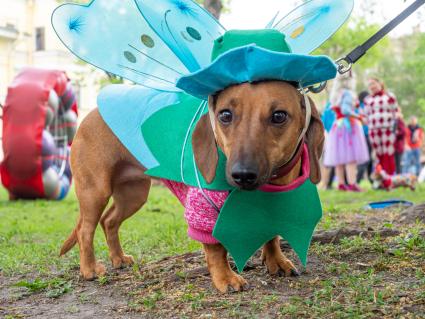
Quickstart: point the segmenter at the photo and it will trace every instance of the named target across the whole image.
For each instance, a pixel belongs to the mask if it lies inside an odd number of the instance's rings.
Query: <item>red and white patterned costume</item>
[[[364,101],[365,105],[364,110],[369,130],[369,137],[372,147],[376,154],[379,163],[385,171],[391,175],[395,173],[395,144],[396,136],[395,131],[397,100],[393,94],[385,91],[382,91],[377,94],[368,96]]]

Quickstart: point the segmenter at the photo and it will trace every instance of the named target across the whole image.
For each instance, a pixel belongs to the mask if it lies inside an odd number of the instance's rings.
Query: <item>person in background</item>
[[[410,119],[408,127],[406,129],[406,149],[405,160],[406,164],[404,167],[404,173],[412,173],[418,176],[421,171],[420,157],[421,153],[421,148],[423,143],[424,137],[424,132],[422,128],[418,125],[418,121],[417,117],[413,116]]]
[[[402,171],[402,164],[401,166],[406,140],[406,126],[403,119],[403,115],[401,110],[398,106],[396,114],[396,130],[395,153],[396,173],[401,175]]]
[[[336,174],[339,185],[338,189],[342,191],[352,191],[357,192],[362,191],[356,183],[357,165],[367,162],[369,158],[365,137],[359,115],[355,111],[357,103],[357,98],[354,92],[355,86],[355,80],[353,72],[348,73],[340,76],[335,80],[331,94],[330,101],[337,118],[331,129],[325,142],[324,165],[328,167],[336,166]]]
[[[369,157],[369,161],[363,164],[358,165],[357,169],[358,171],[356,180],[359,185],[367,172],[367,177],[370,183],[372,184],[373,182],[371,178],[372,170],[373,172],[372,150],[370,142],[368,137],[369,131],[368,127],[365,121],[363,121],[363,130],[368,148]],[[364,102],[365,98],[369,95],[369,92],[365,91],[361,91],[358,96],[359,104],[357,111],[358,114],[363,115],[364,113]]]
[[[335,112],[333,110],[330,101],[328,101],[325,106],[325,108],[321,116],[322,121],[324,125],[325,131],[325,139],[326,139],[335,122],[336,118]],[[331,190],[333,185],[333,181],[335,176],[335,167],[327,167],[324,165],[322,165],[322,179],[321,186],[327,190]]]
[[[396,138],[395,129],[397,102],[396,97],[391,93],[386,90],[383,82],[376,78],[370,78],[368,81],[368,86],[370,94],[364,101],[365,104],[364,111],[369,131],[369,139],[377,158],[378,164],[380,164],[385,172],[392,176],[396,172],[395,155],[395,142]]]

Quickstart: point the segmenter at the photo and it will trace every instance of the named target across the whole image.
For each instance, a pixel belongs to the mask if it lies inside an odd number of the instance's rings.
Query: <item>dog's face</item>
[[[216,147],[216,142],[227,158],[226,175],[227,179],[230,184],[243,189],[252,190],[268,182],[275,170],[290,160],[297,146],[298,139],[305,125],[305,112],[304,99],[295,87],[287,82],[277,81],[268,81],[251,84],[247,83],[230,87],[209,99],[209,115],[203,117],[199,122],[193,136],[193,147],[197,164],[207,182],[213,181],[218,157]],[[320,174],[318,160],[322,152],[324,135],[324,131],[316,109],[313,104],[312,118],[306,138],[310,153],[311,171],[312,181],[317,183],[320,179]]]

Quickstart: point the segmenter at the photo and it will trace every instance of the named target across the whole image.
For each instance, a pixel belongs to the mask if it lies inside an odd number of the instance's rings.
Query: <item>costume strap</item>
[[[198,187],[201,192],[202,196],[206,199],[213,209],[218,213],[220,213],[220,209],[218,207],[214,202],[208,195],[202,187],[197,169],[194,155],[193,157],[193,161],[195,174]]]
[[[186,148],[190,135],[190,133],[195,123],[196,119],[198,119],[204,110],[207,104],[205,101],[202,101],[199,106],[192,119],[187,130],[183,144],[182,149],[180,164],[180,171],[182,182],[185,183],[184,172],[184,166],[185,152]]]
[[[206,107],[208,108],[208,101],[202,101],[189,126],[187,132],[184,142],[183,147],[181,161],[181,175],[183,183],[185,183],[184,176],[184,162],[185,148],[189,138],[190,133],[195,123],[195,120],[201,116],[204,112]],[[220,210],[214,202],[208,195],[203,188],[201,184],[198,172],[194,155],[193,155],[192,159],[197,185],[202,195],[216,212],[219,214]],[[215,137],[215,127],[213,119],[211,119],[211,111],[209,110],[209,116]]]
[[[305,136],[308,130],[311,120],[312,113],[312,109],[311,104],[309,98],[305,89],[300,86],[299,90],[303,97],[305,102],[306,114],[304,126],[302,131],[299,136],[294,150],[289,158],[289,160],[279,167],[272,176],[271,179],[272,180],[282,177],[288,174],[295,166],[300,157],[301,157],[303,148],[302,144],[304,144]]]
[[[299,88],[301,89],[301,93],[303,96],[305,102],[306,112],[305,122],[303,130],[299,136],[297,144],[301,144],[300,143],[304,138],[308,130],[311,120],[312,113],[312,109],[309,97],[308,98],[307,93],[304,88]],[[294,154],[296,151],[295,149]]]

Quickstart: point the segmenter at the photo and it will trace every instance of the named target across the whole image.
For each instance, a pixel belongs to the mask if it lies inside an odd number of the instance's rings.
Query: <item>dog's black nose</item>
[[[231,174],[233,181],[239,186],[243,188],[249,188],[255,185],[256,185],[258,177],[257,171],[255,169],[248,167],[244,167],[238,163],[233,166]]]

